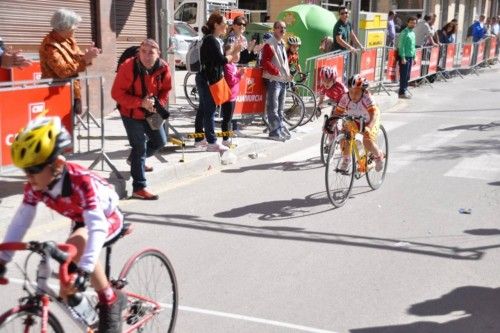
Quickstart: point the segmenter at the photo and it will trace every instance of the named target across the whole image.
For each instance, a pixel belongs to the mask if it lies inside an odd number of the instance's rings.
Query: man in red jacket
[[[132,149],[127,161],[131,166],[131,175],[133,179],[133,198],[148,200],[156,200],[160,197],[147,190],[145,172],[153,169],[145,165],[145,160],[166,144],[166,134],[162,125],[158,130],[153,130],[145,119],[146,114],[157,112],[154,103],[159,103],[164,107],[168,101],[168,94],[171,89],[171,74],[167,63],[160,58],[160,52],[158,44],[152,39],[146,39],[141,44],[137,56],[127,59],[120,65],[112,87],[112,97],[117,103],[127,134]]]

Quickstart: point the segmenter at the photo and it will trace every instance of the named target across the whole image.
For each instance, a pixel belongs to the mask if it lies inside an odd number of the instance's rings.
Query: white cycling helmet
[[[333,66],[324,66],[326,67],[322,67],[320,71],[320,78],[326,80],[332,80],[336,81],[338,75],[337,72],[337,68]]]

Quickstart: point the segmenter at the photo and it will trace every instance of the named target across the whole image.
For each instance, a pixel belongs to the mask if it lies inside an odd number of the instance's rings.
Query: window
[[[189,24],[192,24],[196,22],[197,10],[197,4],[195,3],[186,3],[177,9],[174,14],[174,20],[181,21],[185,22]]]

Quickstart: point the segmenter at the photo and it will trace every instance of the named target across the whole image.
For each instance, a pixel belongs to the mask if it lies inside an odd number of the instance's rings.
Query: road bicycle
[[[70,319],[84,332],[90,333],[95,332],[98,325],[96,307],[98,299],[96,293],[89,289],[79,297],[86,297],[91,306],[85,314],[79,312],[65,303],[56,291],[47,282],[47,278],[53,277],[51,264],[55,262],[59,263],[59,268],[57,276],[63,285],[68,285],[74,273],[69,272],[70,263],[76,254],[76,249],[73,245],[64,243],[60,244],[50,241],[42,242],[32,241],[27,243],[21,242],[0,244],[0,251],[30,251],[29,255],[25,258],[24,266],[19,268],[24,277],[23,289],[28,294],[18,300],[20,304],[0,315],[0,332],[5,333],[33,332],[50,333],[65,333],[63,326],[58,318],[50,308],[50,304],[57,304]],[[110,279],[113,288],[120,289],[127,296],[128,302],[126,309],[123,313],[123,332],[173,332],[177,315],[178,305],[178,292],[176,279],[173,267],[167,257],[157,249],[147,248],[131,256],[123,267],[117,279]],[[111,255],[112,245],[120,238],[131,232],[130,224],[126,223],[120,234],[105,245],[106,251],[105,270],[109,280],[111,266]],[[41,257],[37,269],[36,283],[30,279],[28,272],[29,263],[35,253]],[[3,279],[0,284],[7,284],[9,280]]]
[[[376,142],[381,152],[384,154],[383,165],[380,171],[377,171],[375,167],[375,157],[364,148],[362,134],[364,130],[364,121],[362,116],[341,116],[343,123],[342,128],[339,132],[329,148],[325,173],[325,179],[327,195],[332,204],[338,208],[344,205],[352,189],[354,178],[359,179],[365,175],[369,186],[374,190],[378,189],[382,184],[385,178],[389,157],[389,148],[387,134],[382,124],[377,135]],[[347,167],[343,169],[342,164],[346,154],[350,157],[350,161]],[[356,123],[359,122],[359,131]]]
[[[289,86],[289,89],[296,93],[302,100],[305,108],[304,117],[301,122],[300,126],[304,125],[311,121],[316,117],[318,117],[317,108],[317,101],[316,96],[313,90],[303,82],[306,82],[309,73],[296,73],[300,78]]]

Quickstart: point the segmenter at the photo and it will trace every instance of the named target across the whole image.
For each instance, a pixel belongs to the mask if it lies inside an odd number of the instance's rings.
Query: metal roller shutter
[[[148,5],[148,0],[122,0],[115,2],[116,47],[117,58],[121,55],[124,50],[130,46],[137,45],[146,38],[151,37],[151,26],[150,13],[151,9]]]
[[[76,32],[76,39],[81,49],[91,44],[95,37],[95,18],[92,0],[74,0],[70,1],[50,0],[1,0],[0,11],[0,35],[6,44],[18,48],[22,49],[26,52],[33,52],[38,53],[38,48],[42,41],[45,35],[51,31],[50,20],[55,10],[62,8],[67,8],[73,10],[82,17],[82,21],[79,26]]]

